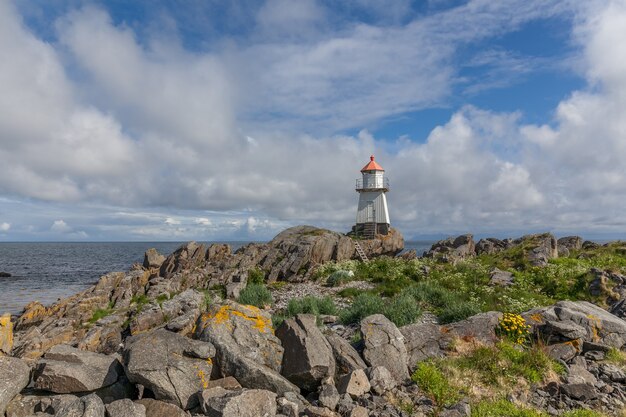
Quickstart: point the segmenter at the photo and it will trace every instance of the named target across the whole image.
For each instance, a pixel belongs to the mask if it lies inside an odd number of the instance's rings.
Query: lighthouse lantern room
[[[361,168],[362,178],[356,180],[356,190],[359,194],[358,210],[357,211],[356,224],[353,228],[353,233],[358,236],[368,239],[372,239],[378,234],[386,235],[389,231],[390,223],[387,202],[385,193],[389,191],[389,185],[388,180],[384,175],[384,170],[375,160],[374,156],[372,155],[368,164]]]

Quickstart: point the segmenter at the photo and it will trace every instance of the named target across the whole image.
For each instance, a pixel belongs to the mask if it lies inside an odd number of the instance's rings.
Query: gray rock
[[[527,235],[513,241],[513,245],[523,245],[524,250],[527,260],[534,266],[546,266],[549,260],[558,257],[557,241],[554,236],[548,233],[542,234]]]
[[[455,238],[451,237],[437,242],[433,245],[429,251],[424,254],[425,257],[437,258],[446,261],[452,261],[472,257],[476,255],[475,245],[472,234],[465,234],[467,235],[462,235]]]
[[[361,357],[348,341],[341,337],[333,333],[325,335],[332,349],[336,364],[336,374],[345,374],[357,369],[365,369],[367,366]]]
[[[592,384],[586,383],[565,383],[567,384],[562,384],[560,388],[562,393],[574,399],[582,401],[586,401],[594,399],[598,397],[599,393]]]
[[[441,326],[435,324],[425,323],[421,323],[404,326],[399,329],[404,338],[405,347],[407,351],[409,369],[414,372],[417,363],[430,358],[442,357],[445,355],[441,345],[444,335],[441,330]]]
[[[143,267],[147,269],[158,268],[162,265],[166,258],[162,255],[158,253],[158,251],[154,248],[150,248],[145,252],[144,256]]]
[[[111,356],[85,351],[66,345],[57,345],[49,350],[37,365],[34,376],[34,386],[38,389],[59,393],[73,393],[91,391],[114,384],[123,373],[123,368],[116,355]]]
[[[221,392],[203,396],[203,401],[201,407],[205,415],[212,417],[274,417],[277,411],[276,398],[276,394],[266,390],[256,390],[258,389],[235,391],[229,391],[218,388],[212,390],[222,390]]]
[[[276,336],[281,340],[284,350],[281,373],[289,380],[299,387],[309,391],[315,390],[320,384],[321,380],[327,377],[335,377],[335,360],[331,346],[317,326],[315,316],[310,314],[299,314],[295,318],[285,319],[276,332]]]
[[[159,329],[152,332],[127,339],[127,343],[124,352],[126,367],[126,374],[131,382],[145,386],[153,392],[156,399],[172,403],[184,409],[188,409],[197,405],[197,398],[196,394],[206,386],[212,372],[212,361],[216,353],[215,348],[209,343],[190,339],[163,329]]]
[[[578,338],[577,340],[560,343],[555,344],[546,346],[545,349],[546,354],[551,358],[555,360],[561,360],[567,362],[571,360],[581,352],[581,347],[582,343]]]
[[[568,249],[569,250],[578,250],[582,249],[583,241],[582,237],[576,236],[566,236],[568,237],[563,237],[558,239],[557,243],[562,246]]]
[[[210,389],[215,387],[219,387],[223,388],[227,390],[240,390],[242,387],[238,381],[232,376],[226,377],[208,381],[207,388],[205,389]]]
[[[546,343],[551,343],[581,339],[587,335],[587,330],[583,327],[570,320],[564,320],[560,321],[554,320],[546,320],[544,325],[540,329],[541,334],[543,335]]]
[[[4,415],[8,403],[24,388],[28,385],[30,376],[30,368],[21,360],[17,358],[0,356],[0,416]]]
[[[176,272],[188,271],[203,266],[206,262],[206,249],[203,244],[198,244],[195,242],[189,242],[178,249],[164,260],[161,266],[159,275],[165,278],[171,278]]]
[[[383,366],[375,366],[377,367],[367,368],[365,371],[368,378],[371,386],[371,390],[378,395],[382,395],[386,392],[396,387],[397,383],[395,379],[391,374],[388,369]]]
[[[101,399],[95,394],[89,394],[89,395],[79,398],[62,406],[59,411],[55,415],[55,417],[105,417],[105,407]]]
[[[146,410],[146,417],[188,417],[188,414],[186,413],[180,408],[172,404],[157,400],[148,398],[138,400],[134,402],[144,406]]]
[[[371,387],[367,376],[363,370],[356,370],[352,372],[339,378],[337,385],[338,392],[341,394],[348,394],[353,397],[359,397],[366,393],[370,391]]]
[[[514,281],[514,274],[508,271],[503,271],[497,268],[496,268],[491,271],[490,276],[490,286],[508,286],[513,285]]]
[[[304,415],[308,417],[341,417],[337,413],[333,411],[323,407],[307,406],[304,411]]]
[[[326,384],[322,384],[320,390],[318,399],[320,404],[324,407],[334,411],[340,399],[340,395],[337,389],[333,384],[328,383]]]
[[[106,405],[106,410],[109,417],[146,417],[146,408],[143,404],[135,403],[129,399],[121,399],[123,400],[118,400]]]
[[[219,376],[234,376],[244,388],[266,389],[282,395],[286,392],[300,390],[279,373],[283,352],[280,341],[274,334],[271,323],[271,315],[253,306],[245,306],[232,302],[228,302],[224,305],[212,306],[210,310],[200,318],[196,332],[197,339],[211,342],[217,349],[216,362]]]
[[[409,376],[407,365],[407,352],[404,342],[404,338],[402,334],[395,325],[384,316],[380,314],[376,314],[363,319],[360,325],[361,332],[365,346],[363,353],[365,361],[371,366],[383,366],[387,368],[398,383],[404,382]]]
[[[299,415],[300,405],[295,402],[289,400],[286,398],[282,397],[277,399],[277,412],[287,417],[298,417]]]
[[[487,238],[485,239],[481,239],[476,245],[475,249],[477,255],[486,254],[494,254],[502,251],[506,249],[511,246],[510,242],[501,240],[494,238]]]
[[[367,417],[370,415],[368,410],[364,407],[363,406],[357,405],[347,414],[347,417]]]
[[[7,405],[6,414],[7,417],[29,417],[35,415],[38,413],[45,413],[46,416],[51,414],[54,415],[63,407],[69,403],[79,400],[77,396],[68,394],[62,394],[58,395],[53,395],[49,396],[45,395],[18,395]]]

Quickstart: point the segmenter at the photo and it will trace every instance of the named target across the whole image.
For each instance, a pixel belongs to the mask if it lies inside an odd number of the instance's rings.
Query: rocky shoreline
[[[310,295],[335,298],[341,307],[340,291],[350,289],[366,292],[376,283],[355,280],[332,288],[316,281],[319,266],[359,259],[353,240],[345,235],[302,225],[280,233],[268,244],[250,244],[232,253],[228,245],[205,246],[190,242],[166,257],[149,250],[142,265],[134,265],[129,272],[112,272],[102,277],[95,286],[49,306],[31,302],[18,317],[0,317],[0,417],[51,416],[117,417],[136,416],[351,416],[473,416],[468,394],[444,404],[413,377],[419,364],[459,354],[468,349],[498,346],[503,336],[498,332],[503,317],[501,312],[485,312],[448,324],[439,324],[434,314],[424,314],[419,321],[399,327],[383,314],[371,314],[352,326],[340,322],[338,317],[297,314],[274,326],[272,315],[286,308],[289,300]],[[560,301],[553,305],[530,309],[521,315],[548,356],[562,367],[562,371],[509,396],[507,401],[525,407],[535,407],[550,415],[561,415],[569,410],[591,409],[619,416],[626,403],[626,372],[619,364],[609,363],[606,358],[626,345],[626,321],[622,320],[626,280],[619,271],[597,270],[589,290],[607,298],[611,312],[587,301]],[[544,268],[551,260],[593,244],[574,237],[557,240],[547,233],[510,240],[485,239],[475,243],[470,234],[438,242],[423,256],[436,262],[455,264],[469,258],[513,250],[534,268]],[[252,282],[257,271],[262,271],[262,282],[274,292],[275,305],[263,308],[237,303],[238,294]],[[403,236],[395,229],[387,236],[359,242],[369,258],[398,255],[403,249]],[[500,287],[514,284],[515,274],[508,270],[492,269],[489,286]],[[401,258],[410,263],[415,253],[402,253]]]

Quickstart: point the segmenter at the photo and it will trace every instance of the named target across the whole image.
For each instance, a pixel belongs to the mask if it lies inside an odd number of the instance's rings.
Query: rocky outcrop
[[[345,339],[337,335],[330,333],[332,334],[325,335],[332,349],[336,365],[336,371],[338,375],[346,374],[358,369],[365,369],[367,366],[355,348]]]
[[[159,329],[149,333],[127,339],[124,354],[126,366],[126,374],[131,382],[142,385],[150,390],[156,399],[164,400],[184,409],[194,408],[198,403],[196,394],[204,388],[211,376],[216,350],[212,344],[187,338],[163,329]]]
[[[83,397],[74,399],[74,401],[66,403],[55,415],[55,417],[105,417],[105,407],[101,399],[95,394],[90,394]]]
[[[317,326],[315,315],[301,314],[292,319],[286,319],[276,331],[276,336],[280,339],[282,346],[286,347],[283,357],[281,373],[288,379],[299,387],[309,391],[314,391],[325,377],[335,377],[335,361],[332,348]]]
[[[165,261],[166,257],[158,253],[155,248],[150,248],[145,252],[144,256],[143,267],[146,269],[153,269],[160,268],[164,261]]]
[[[429,251],[425,252],[423,256],[437,259],[448,262],[472,257],[476,255],[475,245],[472,234],[466,234],[466,235],[462,235],[455,238],[451,237],[440,241],[434,244]]]
[[[365,362],[371,366],[383,366],[387,368],[398,383],[402,383],[409,378],[407,366],[407,352],[404,342],[404,337],[395,325],[384,316],[380,314],[375,314],[362,320],[360,328],[364,343],[363,355]]]
[[[513,241],[514,246],[521,246],[525,252],[526,257],[532,266],[546,266],[549,260],[558,257],[557,242],[554,236],[548,233],[541,234],[527,235]]]
[[[476,245],[475,249],[477,255],[486,254],[493,254],[498,253],[511,247],[512,245],[512,239],[501,240],[496,238],[487,238],[485,239],[480,239]]]
[[[560,247],[568,250],[578,250],[582,249],[583,243],[583,239],[578,236],[568,236],[557,239],[557,244],[559,248],[559,254],[560,252]]]
[[[28,385],[29,381],[30,369],[24,362],[19,359],[10,357],[4,357],[0,356],[0,416],[4,414],[8,403],[24,388]]]
[[[50,349],[38,363],[34,375],[34,386],[38,389],[62,394],[92,391],[114,384],[123,373],[123,368],[117,357],[84,351],[67,345],[57,345]]]

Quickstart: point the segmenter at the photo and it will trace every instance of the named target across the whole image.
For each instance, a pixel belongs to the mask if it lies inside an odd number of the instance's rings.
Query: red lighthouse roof
[[[374,155],[370,155],[370,162],[361,169],[361,172],[368,171],[384,171],[384,169],[373,159],[375,159]]]

